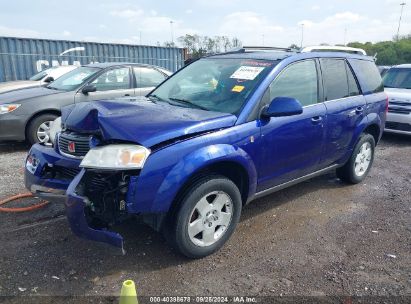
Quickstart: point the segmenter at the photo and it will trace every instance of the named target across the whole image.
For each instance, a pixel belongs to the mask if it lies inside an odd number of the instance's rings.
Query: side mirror
[[[96,90],[96,86],[92,84],[87,84],[89,85],[85,85],[82,89],[82,93],[85,95],[88,95],[88,93],[93,92],[97,91]]]
[[[45,83],[50,83],[54,81],[55,80],[52,76],[48,76],[42,81]]]
[[[262,112],[262,117],[278,117],[298,115],[302,113],[303,109],[301,103],[297,99],[288,97],[275,97],[268,106],[265,107]]]

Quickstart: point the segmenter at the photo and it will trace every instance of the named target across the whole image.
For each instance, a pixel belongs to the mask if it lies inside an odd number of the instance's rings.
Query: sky
[[[173,40],[178,43],[177,37],[187,34],[194,34],[211,36],[220,35],[239,38],[244,45],[258,45],[286,47],[294,43],[300,46],[303,35],[303,45],[317,45],[321,43],[342,44],[353,41],[374,42],[391,39],[397,32],[402,0],[310,0],[306,1],[288,0],[283,1],[255,0],[193,0],[189,1],[177,0],[162,1],[156,0],[125,1],[105,0],[67,0],[63,1],[49,0],[0,0],[0,36],[61,39],[66,40],[106,42],[153,45]],[[411,0],[404,0],[409,2],[404,8],[400,35],[411,34]]]

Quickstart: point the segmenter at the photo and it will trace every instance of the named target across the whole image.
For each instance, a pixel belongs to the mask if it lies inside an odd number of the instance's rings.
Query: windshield
[[[240,59],[235,59],[203,58],[191,64],[170,78],[156,89],[149,95],[153,100],[162,101],[181,106],[199,108],[210,111],[214,111],[234,114],[238,114],[241,110],[247,99],[261,81],[277,63],[279,61]]]
[[[385,74],[383,78],[384,87],[390,88],[394,88],[411,89],[411,68],[390,68]]]
[[[47,88],[66,91],[71,91],[76,89],[79,87],[87,80],[96,73],[100,71],[100,68],[86,67],[80,67],[62,76],[50,84]]]
[[[38,81],[42,79],[46,76],[47,76],[51,69],[52,68],[47,68],[49,69],[46,69],[36,74],[29,78],[29,80],[36,81]]]

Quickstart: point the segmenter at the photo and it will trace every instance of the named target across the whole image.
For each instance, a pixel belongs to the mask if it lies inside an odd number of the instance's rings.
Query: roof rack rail
[[[291,48],[278,47],[270,46],[269,46],[244,46],[241,48],[245,50],[243,51],[285,51],[290,52],[295,50]]]
[[[243,53],[253,51],[269,52],[271,51],[276,52],[280,51],[287,52],[297,52],[297,49],[278,47],[256,46],[243,46],[241,47],[235,48],[225,52],[219,53],[218,52],[219,55],[224,54],[228,54]]]
[[[302,53],[321,51],[338,51],[356,54],[363,55],[365,55],[366,57],[367,54],[364,49],[348,47],[340,46],[309,46],[311,47],[306,47],[301,50]]]

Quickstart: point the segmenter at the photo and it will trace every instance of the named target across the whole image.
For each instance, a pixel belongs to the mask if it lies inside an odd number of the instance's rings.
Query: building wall
[[[4,81],[21,80],[27,79],[36,73],[50,66],[74,64],[78,65],[96,62],[129,62],[150,64],[159,66],[165,68],[174,72],[184,65],[184,49],[180,48],[173,48],[150,46],[87,42],[59,40],[38,39],[7,37],[0,37],[0,82]],[[73,48],[78,48],[83,47],[85,51],[71,51],[65,54],[62,53]]]

